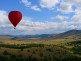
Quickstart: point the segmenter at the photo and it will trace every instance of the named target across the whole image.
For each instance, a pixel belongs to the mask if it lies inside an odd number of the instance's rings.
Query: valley
[[[52,35],[48,37],[42,38],[18,38],[10,36],[0,36],[0,60],[3,61],[81,61],[81,33],[79,29],[79,31],[77,30],[71,30],[69,31],[55,35],[52,36]]]

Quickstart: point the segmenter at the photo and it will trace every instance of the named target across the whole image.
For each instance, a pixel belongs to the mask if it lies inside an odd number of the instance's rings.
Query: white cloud
[[[63,12],[59,15],[56,16],[51,18],[51,19],[56,20],[68,20],[69,18],[69,21],[54,22],[53,20],[53,22],[49,22],[45,21],[46,22],[42,21],[44,22],[35,21],[34,23],[33,19],[25,18],[22,19],[22,20],[18,25],[15,31],[13,25],[9,22],[8,18],[7,14],[8,15],[6,11],[0,10],[0,34],[3,34],[1,35],[6,34],[19,34],[17,35],[24,34],[38,34],[51,33],[55,33],[64,31],[74,29],[81,29],[81,0],[61,0],[61,2],[58,1],[60,0],[40,0],[39,3],[39,4],[42,8],[53,9],[51,8],[56,8],[56,4],[59,3],[58,7],[59,11]],[[41,11],[42,9],[37,5],[31,4],[33,3],[28,1],[30,0],[21,0],[23,4],[27,7],[28,7],[33,10],[37,11]],[[66,13],[71,13],[69,12],[73,12],[75,13],[70,16],[74,15],[73,16],[72,19],[69,15],[71,14],[67,15],[70,17],[68,17],[64,15],[62,16],[61,14],[65,14]],[[76,7],[74,11],[73,9],[73,5],[74,6]],[[71,18],[71,22],[70,20]]]
[[[75,11],[75,15],[71,18],[74,22],[75,24],[80,25],[81,23],[81,10],[77,9]]]
[[[71,22],[65,21],[63,21],[59,23],[57,22],[51,22],[45,21],[47,22],[43,22],[35,21],[37,22],[32,21],[32,19],[27,18],[23,18],[22,20],[18,25],[14,31],[14,28],[10,22],[9,21],[7,16],[7,12],[5,11],[1,11],[0,9],[0,35],[20,35],[24,34],[22,35],[26,34],[24,35],[33,34],[49,34],[61,32],[62,32],[67,30],[76,29],[74,28],[81,29],[81,23],[80,25],[81,21],[79,24],[76,20],[76,22],[74,21],[69,21]],[[74,18],[72,20],[78,17],[74,16]],[[79,21],[81,19],[80,17]]]
[[[41,7],[45,8],[49,8],[49,9],[54,7],[58,2],[58,0],[40,0],[40,3]]]
[[[36,11],[39,11],[43,9],[40,9],[38,5],[40,5],[42,8],[53,9],[53,10],[56,9],[62,12],[62,13],[70,13],[70,12],[74,12],[74,10],[73,10],[73,6],[75,6],[76,7],[76,9],[81,9],[81,0],[40,0],[38,1],[39,4],[35,5],[31,1],[28,0],[21,0],[21,1],[26,7],[29,7],[31,9]],[[56,5],[56,4],[59,4],[59,5]],[[59,5],[61,5],[59,6]],[[58,8],[58,9],[57,8]]]
[[[0,24],[3,24],[1,26],[5,26],[10,23],[8,21],[7,18],[8,20],[7,13],[7,12],[2,10],[0,10]],[[4,25],[4,24],[5,24],[6,25]]]
[[[61,2],[60,4],[60,8],[59,6],[58,10],[64,13],[66,13],[73,12],[72,5],[71,3],[65,2]]]
[[[28,7],[33,10],[36,11],[41,11],[41,9],[36,5],[32,5],[31,1],[30,3],[29,0],[21,0],[22,3],[28,8]]]
[[[27,7],[29,7],[31,4],[32,3],[27,0],[21,0],[22,3]]]
[[[76,9],[75,12],[76,16],[78,14],[81,14],[81,9]]]
[[[66,16],[58,15],[54,17],[51,17],[52,20],[67,20],[69,18]]]
[[[36,6],[31,6],[31,9],[37,11],[41,11],[41,10],[38,6],[34,5]]]
[[[62,12],[67,13],[74,12],[75,9],[80,9],[81,9],[81,0],[59,0],[62,1],[58,4],[60,4],[60,7],[57,9],[60,10]],[[73,9],[73,5],[75,7],[74,11]]]
[[[71,0],[70,2],[75,6],[77,7],[75,8],[81,9],[81,0]]]

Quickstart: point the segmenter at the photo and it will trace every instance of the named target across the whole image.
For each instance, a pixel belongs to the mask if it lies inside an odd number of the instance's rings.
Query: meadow
[[[80,40],[81,40],[80,38],[68,37],[67,38],[57,39],[10,39],[12,38],[2,39],[0,41],[0,61],[81,61],[81,47]]]

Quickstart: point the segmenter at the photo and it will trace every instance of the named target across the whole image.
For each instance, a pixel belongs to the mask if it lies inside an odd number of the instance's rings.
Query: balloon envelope
[[[14,27],[14,29],[21,20],[22,18],[22,13],[18,11],[11,11],[8,16],[9,19],[12,24],[13,24]]]

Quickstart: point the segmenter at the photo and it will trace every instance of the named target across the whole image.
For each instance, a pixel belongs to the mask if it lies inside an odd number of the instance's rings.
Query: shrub
[[[30,52],[30,50],[26,50],[29,52]]]
[[[10,55],[10,53],[9,53],[5,50],[3,53],[3,55]]]
[[[45,50],[47,51],[52,52],[52,49],[48,48],[48,49]]]
[[[34,54],[35,54],[35,51],[31,52]]]
[[[43,53],[40,53],[40,57],[43,57]]]

